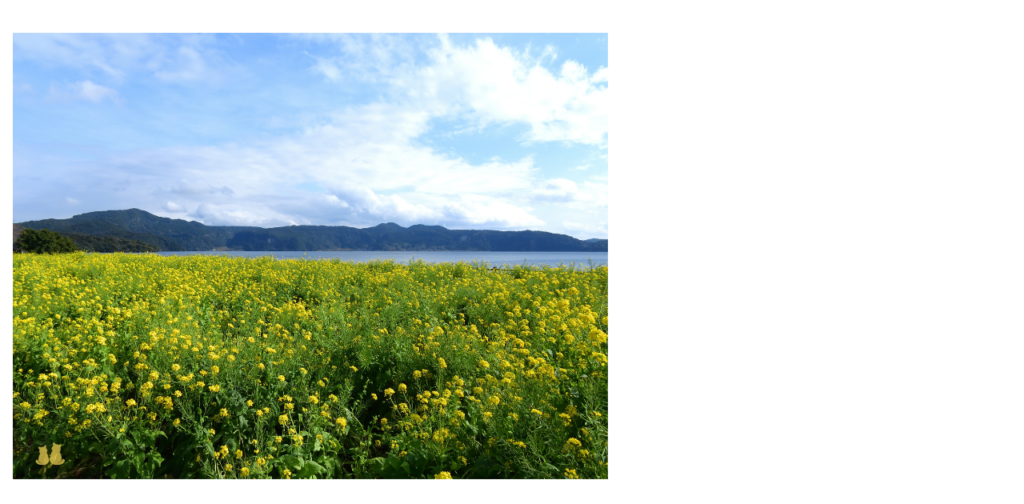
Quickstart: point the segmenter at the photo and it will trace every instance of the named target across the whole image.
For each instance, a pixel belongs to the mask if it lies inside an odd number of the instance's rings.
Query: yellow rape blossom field
[[[51,256],[18,254],[13,259],[14,476],[18,478],[570,478],[607,478],[608,470],[608,316],[607,267],[512,268],[492,271],[485,264],[361,263],[315,260],[77,253]],[[62,465],[38,465],[39,450],[59,444]]]

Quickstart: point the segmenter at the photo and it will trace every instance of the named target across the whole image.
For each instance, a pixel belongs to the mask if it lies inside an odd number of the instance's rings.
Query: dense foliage
[[[119,252],[130,252],[134,253],[149,252],[156,252],[160,250],[157,246],[139,241],[116,237],[108,236],[95,236],[73,233],[68,233],[67,237],[71,239],[78,248],[83,251],[104,253]]]
[[[416,225],[405,227],[389,223],[363,229],[344,226],[290,226],[266,229],[255,227],[225,226],[207,226],[200,223],[160,217],[138,209],[94,212],[77,215],[69,219],[49,219],[20,223],[27,228],[47,228],[64,233],[76,233],[97,236],[109,236],[145,242],[164,250],[212,250],[216,248],[229,248],[235,250],[288,251],[343,250],[440,250],[505,251],[584,251],[607,252],[608,240],[581,240],[565,235],[535,231],[452,230],[439,226]]]
[[[608,473],[607,332],[607,267],[492,270],[481,264],[363,263],[232,258],[207,256],[99,255],[82,254],[14,256],[14,477],[46,477],[316,478],[606,478]],[[64,465],[36,466],[39,448],[61,444]]]
[[[78,249],[73,241],[69,238],[58,233],[45,229],[38,230],[30,229],[23,229],[15,243],[14,248],[16,251],[29,253],[44,254],[66,253],[78,251]]]

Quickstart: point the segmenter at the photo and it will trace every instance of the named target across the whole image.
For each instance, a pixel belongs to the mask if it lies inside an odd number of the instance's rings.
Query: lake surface
[[[325,259],[359,263],[377,260],[392,260],[399,263],[407,263],[411,260],[421,260],[427,263],[485,262],[492,267],[512,266],[525,264],[533,266],[545,266],[574,265],[586,267],[590,264],[608,266],[608,252],[484,252],[462,251],[312,251],[305,252],[297,251],[186,251],[172,252],[166,251],[156,253],[163,256],[185,255],[217,255],[233,257],[253,257],[272,256],[277,259]]]

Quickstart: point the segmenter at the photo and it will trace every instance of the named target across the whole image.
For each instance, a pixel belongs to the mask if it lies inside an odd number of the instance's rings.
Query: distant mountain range
[[[608,239],[579,240],[566,235],[537,231],[452,230],[439,226],[415,225],[408,227],[387,223],[364,229],[342,226],[291,226],[272,228],[236,226],[209,226],[196,222],[160,217],[138,209],[93,212],[77,215],[68,219],[48,219],[16,223],[24,228],[45,229],[69,235],[84,235],[142,242],[163,251],[230,250],[253,251],[318,251],[341,250],[408,251],[583,251],[608,252]]]

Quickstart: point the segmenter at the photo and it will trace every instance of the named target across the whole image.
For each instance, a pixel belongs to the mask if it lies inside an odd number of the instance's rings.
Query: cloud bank
[[[486,37],[460,47],[443,35],[428,39],[425,50],[402,37],[301,36],[309,74],[328,86],[368,85],[377,92],[374,98],[318,111],[318,119],[297,130],[235,142],[122,150],[64,166],[24,155],[14,177],[18,199],[43,198],[59,187],[67,197],[64,208],[76,201],[75,210],[140,207],[169,217],[193,219],[211,225],[278,226],[296,224],[371,226],[383,222],[437,224],[452,228],[540,229],[573,234],[607,232],[607,184],[549,175],[529,153],[516,159],[472,161],[456,152],[441,150],[423,140],[442,121],[457,121],[472,128],[515,125],[523,126],[515,141],[522,145],[546,144],[576,145],[604,152],[607,148],[607,68],[587,69],[571,59],[551,67],[556,55],[550,46],[536,54],[498,45]],[[50,90],[55,96],[97,103],[122,101],[118,88],[141,79],[173,86],[223,79],[225,58],[210,37],[100,36],[17,36],[16,59],[39,60],[102,76],[106,86],[85,78]],[[52,178],[46,187],[31,184],[25,166],[46,165]],[[573,176],[582,175],[575,164],[568,167]]]

